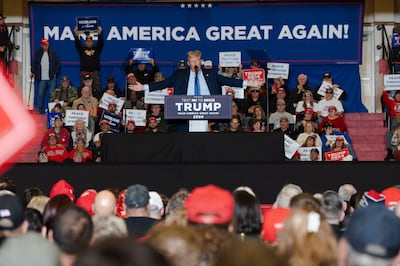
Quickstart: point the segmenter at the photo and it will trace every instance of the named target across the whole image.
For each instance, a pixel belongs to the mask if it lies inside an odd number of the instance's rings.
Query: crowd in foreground
[[[230,191],[215,185],[198,186],[191,191],[182,188],[169,197],[154,191],[149,191],[146,186],[139,184],[131,185],[121,191],[110,189],[99,190],[88,189],[75,198],[74,189],[69,183],[62,179],[53,185],[49,195],[44,195],[40,188],[34,187],[24,189],[22,199],[15,195],[16,187],[9,178],[0,181],[0,265],[60,265],[64,266],[71,265],[139,265],[201,266],[244,265],[341,265],[364,266],[398,265],[400,261],[400,206],[400,186],[391,186],[381,192],[373,190],[359,193],[351,183],[340,186],[338,191],[330,190],[314,195],[303,191],[299,185],[287,184],[279,192],[274,203],[268,206],[261,204],[251,187],[242,186]]]

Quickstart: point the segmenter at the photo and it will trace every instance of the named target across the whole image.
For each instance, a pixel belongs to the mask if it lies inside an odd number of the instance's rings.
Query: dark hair
[[[74,265],[77,266],[90,266],[94,265],[99,266],[145,266],[149,265],[156,266],[168,266],[170,265],[166,258],[154,249],[146,244],[136,242],[134,239],[126,238],[116,238],[101,242],[89,248],[80,255]]]
[[[52,227],[54,218],[58,212],[67,207],[73,205],[73,203],[69,197],[67,195],[63,194],[59,194],[51,198],[50,199],[45,206],[44,210],[43,211],[43,225],[47,227],[48,230],[53,228]]]
[[[36,187],[32,187],[25,189],[23,193],[23,202],[24,206],[27,206],[30,201],[33,197],[43,195],[43,193],[40,188]]]
[[[233,193],[234,198],[235,202],[234,217],[234,221],[235,231],[238,235],[242,233],[246,235],[256,235],[260,234],[262,227],[262,217],[261,213],[259,200],[255,197],[247,192],[242,190],[238,190]]]
[[[6,190],[10,191],[14,193],[16,193],[16,186],[10,178],[6,177],[0,179],[0,190]]]
[[[89,245],[93,235],[93,223],[91,218],[87,211],[82,208],[72,205],[62,210],[55,216],[53,224],[53,234],[54,240],[62,251],[69,254],[77,254],[87,248]]]
[[[25,217],[28,222],[29,225],[28,228],[29,231],[41,232],[41,231],[43,224],[43,219],[42,215],[39,210],[32,208],[26,208],[25,211]]]

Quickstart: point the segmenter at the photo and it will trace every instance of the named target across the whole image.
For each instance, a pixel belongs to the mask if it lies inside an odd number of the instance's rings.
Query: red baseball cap
[[[189,221],[204,224],[224,224],[228,223],[232,220],[234,212],[234,200],[233,196],[231,192],[214,185],[206,185],[208,186],[198,187],[193,190],[185,201],[185,207],[187,211],[188,219]]]
[[[381,193],[382,194],[385,196],[385,203],[386,207],[391,208],[395,208],[400,200],[400,187],[398,186],[393,186],[383,190]]]
[[[92,205],[97,194],[97,192],[93,189],[87,189],[82,193],[76,201],[76,206],[78,206],[86,210],[91,216],[95,214],[94,213],[92,209]]]
[[[329,106],[328,109],[328,111],[335,110],[333,111],[337,111],[337,108],[334,106]]]
[[[313,114],[314,113],[313,108],[308,107],[305,109],[305,113],[309,114]]]
[[[261,235],[263,239],[269,242],[270,243],[275,243],[277,239],[277,233],[282,229],[287,218],[291,215],[292,211],[291,209],[287,208],[278,207],[269,210],[265,212],[263,219],[263,227]]]
[[[63,179],[61,179],[53,185],[50,192],[49,197],[51,198],[55,196],[60,194],[64,194],[68,196],[71,200],[72,201],[74,201],[75,197],[74,192],[74,188],[68,183]]]
[[[41,41],[41,45],[49,45],[49,43],[48,39],[44,38],[42,38]]]

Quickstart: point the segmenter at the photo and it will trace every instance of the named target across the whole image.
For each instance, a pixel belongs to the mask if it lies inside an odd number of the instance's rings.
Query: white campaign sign
[[[300,146],[296,141],[292,139],[288,136],[285,133],[284,135],[284,146],[285,154],[286,158],[291,159]]]
[[[146,90],[144,91],[145,93],[144,102],[147,104],[164,104],[165,102],[165,96],[168,96],[169,94],[169,90],[167,87],[166,89],[154,91],[151,92]]]
[[[76,120],[81,119],[84,121],[86,127],[88,127],[89,123],[89,111],[79,110],[66,110],[65,121],[65,125],[68,126],[74,126]]]
[[[125,122],[129,120],[134,120],[136,126],[146,126],[146,110],[127,109],[124,109],[123,114],[123,119]]]
[[[400,90],[400,74],[391,74],[389,75],[384,75],[384,90]]]
[[[118,114],[121,110],[123,106],[124,102],[125,101],[113,96],[106,93],[104,93],[99,103],[99,107],[103,109],[108,110],[108,106],[110,102],[115,102],[117,105],[117,112]]]
[[[241,52],[237,52],[233,51],[231,52],[219,52],[219,65],[222,67],[239,67],[239,66],[241,63]]]
[[[232,89],[234,92],[234,98],[237,99],[244,99],[244,93],[245,89],[243,88],[236,87],[232,87],[224,85],[224,86],[220,87],[222,88],[222,95],[230,95],[228,94],[227,93],[227,89]]]
[[[288,79],[289,73],[289,64],[287,63],[267,63],[268,73],[268,78],[272,78],[271,79],[275,78],[279,78]]]

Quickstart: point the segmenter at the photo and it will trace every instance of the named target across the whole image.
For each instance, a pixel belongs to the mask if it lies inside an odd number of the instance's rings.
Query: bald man
[[[116,198],[112,192],[108,190],[103,190],[99,192],[98,192],[96,196],[92,207],[95,215],[114,215],[116,210]]]

